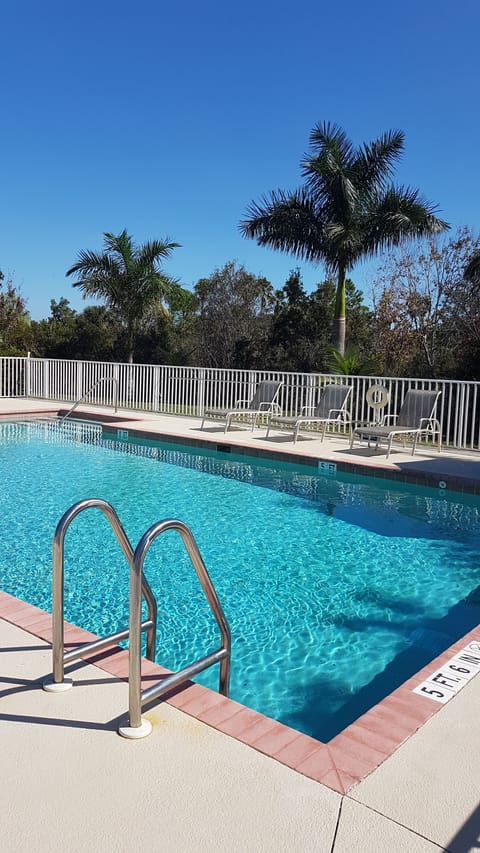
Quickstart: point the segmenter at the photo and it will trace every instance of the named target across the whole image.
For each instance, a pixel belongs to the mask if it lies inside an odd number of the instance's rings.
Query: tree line
[[[480,380],[480,290],[478,276],[466,276],[467,267],[480,251],[480,239],[466,228],[448,238],[428,238],[413,246],[399,248],[385,257],[372,282],[370,305],[351,279],[345,281],[347,347],[343,356],[331,345],[331,331],[336,309],[337,281],[325,278],[307,294],[299,269],[293,269],[282,287],[276,289],[266,278],[257,276],[232,261],[198,281],[191,292],[169,277],[162,278],[162,294],[145,303],[133,325],[133,339],[121,306],[103,295],[104,304],[87,306],[83,311],[75,311],[65,297],[51,301],[50,316],[39,321],[30,320],[25,302],[11,281],[0,276],[0,354],[44,357],[106,361],[127,361],[129,357],[140,363],[173,364],[225,368],[262,369]]]

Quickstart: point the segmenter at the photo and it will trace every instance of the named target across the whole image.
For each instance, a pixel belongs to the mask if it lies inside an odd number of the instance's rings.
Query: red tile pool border
[[[174,691],[163,701],[311,779],[320,782],[339,793],[344,794],[374,770],[427,721],[444,707],[427,698],[413,693],[413,689],[471,641],[480,641],[480,626],[478,626],[423,668],[415,675],[327,743],[323,743],[260,714],[201,685],[190,682]],[[52,638],[51,615],[0,590],[0,618],[49,643]],[[128,652],[113,645],[110,649],[88,655],[84,659],[117,678],[128,680]],[[76,626],[65,623],[65,648],[96,639],[94,635]],[[142,660],[142,684],[145,689],[153,679],[158,680],[169,671],[147,660]]]

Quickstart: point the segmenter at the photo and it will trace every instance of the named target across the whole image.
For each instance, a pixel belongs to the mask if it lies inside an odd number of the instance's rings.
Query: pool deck
[[[339,853],[411,853],[445,850],[460,853],[480,848],[480,795],[478,791],[480,678],[474,677],[444,705],[412,691],[450,663],[468,644],[475,658],[480,629],[475,629],[329,743],[315,741],[197,685],[190,685],[144,711],[154,730],[145,740],[127,741],[115,734],[128,706],[127,653],[116,648],[69,667],[75,688],[63,694],[42,692],[40,684],[51,668],[51,616],[0,592],[0,666],[1,846],[2,851],[130,851],[140,847],[157,851],[325,851]],[[228,452],[259,455],[275,453],[306,466],[320,460],[358,472],[479,493],[480,454],[420,450],[413,456],[395,448],[389,459],[366,446],[349,451],[346,439],[300,439],[295,447],[285,434],[274,433],[266,442],[264,430],[236,429],[225,435],[220,424],[208,424],[202,432],[196,419],[82,408],[82,413],[102,419],[113,432],[127,428],[130,434],[158,434],[173,442],[222,446]],[[0,415],[66,410],[66,406],[23,400],[0,400]],[[162,668],[145,661],[141,669],[145,684],[162,677]],[[81,628],[66,626],[66,642],[72,645],[87,638]]]

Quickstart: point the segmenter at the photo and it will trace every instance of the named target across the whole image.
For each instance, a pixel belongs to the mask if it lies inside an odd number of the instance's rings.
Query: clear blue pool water
[[[332,476],[271,462],[248,463],[230,455],[199,452],[148,442],[127,443],[102,436],[95,428],[70,425],[67,431],[37,423],[4,423],[0,425],[0,459],[3,487],[0,494],[0,588],[47,610],[51,610],[51,547],[53,532],[63,512],[81,498],[100,497],[113,503],[134,547],[148,526],[165,517],[179,517],[191,527],[232,629],[233,647],[231,697],[246,705],[320,739],[329,739],[480,621],[479,501],[473,498],[448,493],[345,475]],[[128,568],[103,514],[90,509],[72,522],[65,543],[65,607],[67,620],[102,635],[128,623]],[[181,542],[173,531],[155,541],[143,567],[159,601],[157,662],[174,670],[218,646],[218,632]],[[197,679],[216,690],[219,675],[216,666]]]

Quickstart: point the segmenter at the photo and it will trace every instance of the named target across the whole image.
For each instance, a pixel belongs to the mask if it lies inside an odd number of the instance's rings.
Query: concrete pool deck
[[[148,844],[152,850],[333,851],[463,851],[478,849],[480,818],[477,784],[480,749],[477,725],[480,679],[473,678],[444,706],[411,691],[470,641],[480,640],[480,631],[475,631],[363,717],[360,722],[324,746],[231,702],[232,712],[225,717],[222,697],[210,693],[194,684],[172,702],[158,704],[146,712],[155,729],[145,741],[125,742],[114,733],[128,703],[124,651],[72,668],[75,688],[67,694],[53,695],[42,692],[37,684],[52,668],[48,644],[50,617],[0,593],[0,640],[2,648],[0,720],[2,823],[5,850],[131,850]],[[304,439],[294,447],[284,434],[266,442],[263,431],[234,430],[225,437],[221,425],[211,424],[201,433],[199,420],[119,412],[109,427],[159,434],[178,440],[228,445],[232,451],[263,453],[265,445],[304,462],[305,458],[339,462],[348,456],[356,466],[369,466],[376,476],[441,479],[448,485],[477,491],[480,455],[392,452],[390,461],[363,447],[350,454],[345,439]],[[1,400],[0,411],[6,414],[57,410],[66,406],[22,400]],[[111,411],[89,408],[90,413],[113,416]]]

